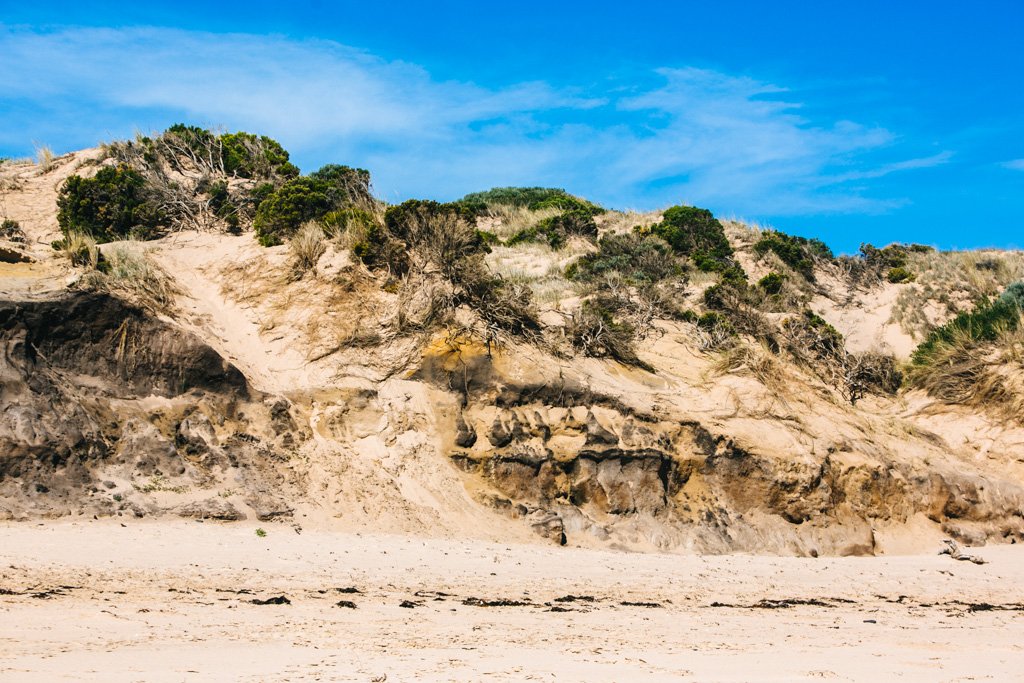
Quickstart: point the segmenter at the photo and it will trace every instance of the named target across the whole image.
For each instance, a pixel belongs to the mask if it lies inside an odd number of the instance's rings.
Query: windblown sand
[[[7,681],[304,681],[308,680],[371,681],[686,681],[902,680],[911,681],[1022,680],[1024,669],[1024,547],[1007,546],[970,549],[989,561],[981,566],[936,555],[841,558],[658,555],[470,541],[296,530],[283,525],[266,525],[266,537],[258,537],[255,526],[173,521],[121,523],[109,521],[0,525],[0,679]],[[285,596],[291,604],[255,605],[252,601]]]

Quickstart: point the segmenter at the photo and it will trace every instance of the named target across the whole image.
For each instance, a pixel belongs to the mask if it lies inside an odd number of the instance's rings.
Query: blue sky
[[[683,202],[825,240],[839,251],[854,251],[861,242],[916,241],[951,249],[984,246],[1024,247],[1024,2],[608,2],[566,3],[400,2],[92,3],[0,1],[0,156],[24,156],[40,143],[62,152],[181,122],[264,133],[281,140],[304,171],[332,161],[370,168],[378,194],[390,202],[416,196],[445,200],[497,185],[557,185],[614,208],[656,208]]]

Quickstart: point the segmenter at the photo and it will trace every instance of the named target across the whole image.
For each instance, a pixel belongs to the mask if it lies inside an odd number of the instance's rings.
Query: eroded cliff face
[[[921,514],[955,536],[977,543],[990,537],[1020,539],[1024,530],[1020,513],[1024,497],[1020,488],[953,471],[917,472],[892,460],[868,458],[854,452],[764,454],[740,445],[693,422],[674,422],[616,407],[613,400],[563,395],[560,403],[469,405],[457,416],[450,458],[463,471],[486,482],[494,491],[480,497],[488,505],[529,522],[539,533],[561,544],[589,537],[629,547],[670,550],[682,547],[710,551],[781,549],[808,554],[870,554],[876,551],[875,526],[904,524]]]
[[[895,547],[891,539],[906,533],[953,536],[971,543],[1024,539],[1024,489],[1005,470],[980,467],[977,456],[954,448],[940,436],[893,417],[867,421],[845,414],[841,407],[821,415],[776,414],[752,420],[739,408],[727,414],[687,402],[716,402],[714,391],[686,393],[669,382],[637,389],[626,376],[604,377],[585,367],[562,364],[489,358],[464,347],[427,357],[416,376],[458,396],[458,407],[445,417],[443,450],[463,473],[481,503],[525,523],[551,542],[575,544],[605,543],[633,549],[774,552],[805,554],[871,554]],[[820,400],[810,396],[802,409],[826,411]],[[598,388],[615,386],[620,393],[601,393]]]
[[[269,401],[251,392],[242,374],[196,337],[110,295],[76,293],[54,300],[0,304],[0,340],[4,351],[0,371],[0,515],[10,517],[129,513],[137,517],[162,510],[160,501],[135,499],[126,492],[158,493],[192,487],[211,487],[209,502],[193,502],[179,510],[184,515],[239,519],[246,515],[216,493],[226,480],[237,479],[248,492],[245,498],[250,511],[263,518],[288,511],[286,481],[274,472],[283,452],[306,436],[287,416],[287,403]]]
[[[605,545],[638,550],[815,554],[869,554],[889,550],[885,537],[903,528],[950,535],[974,543],[1024,539],[1024,493],[1015,479],[934,434],[886,417],[849,415],[812,397],[791,413],[833,410],[816,420],[781,411],[755,419],[739,408],[723,410],[722,385],[699,390],[655,375],[605,372],[606,364],[555,359],[537,350],[498,349],[492,354],[471,343],[434,340],[404,373],[396,365],[383,380],[349,369],[328,385],[271,394],[254,390],[241,372],[194,333],[109,295],[74,293],[52,300],[0,303],[0,399],[0,515],[15,519],[70,515],[155,515],[333,524],[376,530],[475,535],[577,545]]]

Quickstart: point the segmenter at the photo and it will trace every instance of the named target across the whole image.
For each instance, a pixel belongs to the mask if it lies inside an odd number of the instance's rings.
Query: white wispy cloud
[[[0,28],[0,108],[31,113],[0,115],[0,143],[11,145],[15,137],[51,141],[54,135],[100,137],[158,121],[165,124],[175,119],[264,133],[280,139],[301,160],[337,161],[370,167],[379,190],[388,199],[418,196],[450,197],[497,184],[555,184],[618,206],[656,206],[683,200],[727,207],[733,211],[784,214],[888,210],[901,200],[874,196],[864,181],[947,162],[951,154],[872,163],[878,152],[892,147],[897,137],[883,128],[842,120],[810,120],[790,91],[781,86],[704,69],[661,69],[659,86],[629,93],[559,88],[538,81],[491,89],[468,81],[440,81],[418,65],[383,58],[330,41],[241,34],[217,34],[157,28],[32,30]]]
[[[1024,171],[1024,159],[1017,159],[1004,162],[1001,164],[1003,167],[1011,170]]]

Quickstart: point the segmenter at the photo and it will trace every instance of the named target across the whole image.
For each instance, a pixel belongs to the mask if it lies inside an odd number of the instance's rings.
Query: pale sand
[[[111,521],[0,525],[0,588],[15,592],[0,595],[0,680],[180,681],[415,680],[699,681],[888,680],[924,681],[1023,680],[1024,659],[1024,547],[1004,546],[972,550],[990,561],[980,566],[936,555],[859,558],[800,558],[635,554],[540,546],[317,531],[298,533],[286,526],[266,525],[268,537],[258,538],[255,525],[156,521],[121,524]],[[715,602],[749,606],[763,599],[816,599],[826,603],[776,609],[714,606]],[[531,606],[484,607],[462,604],[469,597],[529,601]],[[287,595],[291,605],[253,606],[250,599]],[[552,602],[569,594],[594,596],[594,602]],[[1009,609],[974,611],[961,603],[989,603]],[[661,607],[623,606],[623,601],[660,603]],[[356,602],[356,610],[334,606],[339,599]],[[351,586],[363,592],[347,595],[334,590]],[[399,607],[403,599],[420,603],[413,609]],[[552,604],[572,611],[549,612]]]

